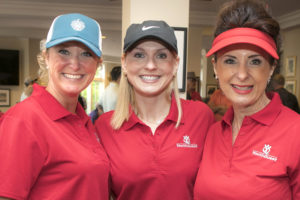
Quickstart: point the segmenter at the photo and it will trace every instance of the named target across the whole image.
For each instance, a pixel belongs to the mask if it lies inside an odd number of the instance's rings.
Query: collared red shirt
[[[70,199],[74,200],[91,199],[108,199],[108,182],[109,164],[108,159],[101,145],[96,139],[95,130],[91,122],[81,106],[77,104],[76,114],[73,114],[68,111],[49,93],[42,86],[34,85],[34,91],[32,95],[25,100],[8,110],[0,120],[0,197],[5,197],[15,199],[29,199],[33,200],[50,199],[63,200]]]
[[[124,123],[119,130],[113,130],[110,123],[113,112],[102,114],[96,122],[96,128],[99,133],[101,140],[111,162],[112,191],[119,200],[172,200],[176,199],[189,200],[193,199],[193,188],[199,163],[201,159],[202,150],[207,131],[209,127],[213,122],[213,113],[204,103],[192,101],[181,100],[183,114],[181,122],[177,130],[175,127],[177,120],[178,112],[174,97],[173,97],[169,113],[165,120],[158,127],[153,135],[150,128],[145,124],[133,113],[131,115],[128,121]]]
[[[243,121],[241,128],[234,144],[232,146],[232,122],[234,114],[231,107],[224,116],[223,120],[213,125],[208,133],[204,148],[203,157],[198,174],[194,190],[195,200],[267,200],[300,200],[300,115],[282,105],[278,93],[270,94],[271,101],[265,108],[250,116],[246,116]]]

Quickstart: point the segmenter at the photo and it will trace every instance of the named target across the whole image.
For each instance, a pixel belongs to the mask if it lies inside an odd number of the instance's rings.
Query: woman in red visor
[[[278,22],[271,17],[266,10],[264,4],[253,0],[239,0],[230,2],[223,7],[220,11],[215,32],[215,37],[211,48],[207,56],[213,55],[212,61],[215,73],[218,78],[220,87],[226,96],[232,103],[232,107],[228,109],[222,120],[213,125],[210,129],[206,139],[203,155],[196,181],[194,192],[195,200],[264,200],[268,199],[277,200],[292,200],[300,199],[300,136],[300,115],[286,107],[282,105],[280,98],[276,93],[266,93],[266,87],[273,73],[279,58],[277,53],[279,49],[279,37],[280,28]]]

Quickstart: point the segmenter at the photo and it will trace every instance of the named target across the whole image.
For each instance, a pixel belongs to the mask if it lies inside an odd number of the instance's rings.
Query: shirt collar
[[[176,102],[175,97],[176,96],[172,95],[171,100],[171,105],[169,113],[166,118],[165,121],[172,121],[176,123],[177,122],[178,112],[177,106]],[[140,124],[144,124],[137,116],[133,111],[131,107],[131,105],[129,111],[131,113],[128,121],[123,124],[124,129],[127,130],[128,130],[134,126],[139,123]],[[181,123],[184,123],[184,118],[182,115]]]
[[[53,121],[61,119],[68,116],[74,115],[74,114],[70,112],[59,103],[46,89],[46,88],[37,84],[33,84],[33,92],[31,96],[33,98],[38,102],[44,111]],[[84,123],[88,123],[87,122],[89,118],[82,107],[79,103],[77,103],[76,112],[77,116],[82,119]]]
[[[269,92],[271,93],[267,93],[268,98],[271,100],[270,103],[261,110],[248,117],[262,124],[267,125],[271,125],[281,111],[282,107],[282,103],[281,102],[280,97],[277,93]],[[232,123],[234,115],[233,107],[230,107],[223,117],[222,122],[224,124],[226,124],[230,126]]]

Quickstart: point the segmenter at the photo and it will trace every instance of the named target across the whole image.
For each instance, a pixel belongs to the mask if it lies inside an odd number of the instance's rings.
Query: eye
[[[259,65],[263,62],[259,59],[254,59],[250,61],[250,64],[253,65]]]
[[[231,58],[228,58],[224,60],[224,63],[227,64],[234,64],[237,62],[235,60]]]
[[[86,51],[82,53],[82,55],[88,57],[92,57],[93,55],[91,52],[87,51]]]
[[[160,53],[156,56],[158,57],[156,58],[163,59],[167,58],[167,54],[165,53]]]
[[[65,55],[70,55],[70,52],[67,50],[65,49],[62,49],[58,50],[59,53]]]
[[[135,52],[137,53],[134,53],[134,57],[137,58],[144,58],[145,57],[143,53],[139,52]]]

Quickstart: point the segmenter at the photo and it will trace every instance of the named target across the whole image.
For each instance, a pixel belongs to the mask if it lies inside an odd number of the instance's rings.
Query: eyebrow
[[[262,57],[262,55],[256,54],[248,56],[248,58],[261,57]],[[232,58],[236,58],[236,56],[230,55],[224,55],[224,56]]]
[[[257,54],[249,56],[249,58],[258,57],[262,57],[262,55]]]

